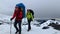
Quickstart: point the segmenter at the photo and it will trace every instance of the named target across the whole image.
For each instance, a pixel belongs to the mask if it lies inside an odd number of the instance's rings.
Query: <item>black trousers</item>
[[[19,32],[19,34],[21,34],[21,21],[19,20],[20,21],[15,20],[14,25],[14,26],[17,32],[18,30]],[[18,28],[17,26],[18,23]]]
[[[31,28],[31,20],[28,20],[28,30],[32,29]]]

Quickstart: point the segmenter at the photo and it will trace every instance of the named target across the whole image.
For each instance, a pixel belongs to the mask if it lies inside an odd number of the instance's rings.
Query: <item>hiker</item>
[[[24,17],[23,9],[24,10],[26,10],[22,7],[21,3],[16,5],[14,13],[12,18],[10,19],[11,21],[15,18],[14,26],[16,30],[15,34],[17,34],[19,31],[19,34],[21,34],[21,24],[22,20]],[[17,27],[17,23],[18,25],[20,27]]]
[[[26,31],[30,31],[31,29],[31,24],[30,26],[31,22],[32,20],[33,22],[34,14],[33,10],[29,9],[27,9],[27,14],[26,15],[28,22],[28,30]]]

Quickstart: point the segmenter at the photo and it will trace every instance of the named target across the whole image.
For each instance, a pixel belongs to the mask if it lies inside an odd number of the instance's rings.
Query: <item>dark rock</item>
[[[3,24],[1,23],[0,23],[1,26]]]
[[[57,19],[50,19],[54,21]]]
[[[50,26],[57,30],[60,30],[60,24],[52,23],[51,23],[47,26]]]
[[[28,25],[28,23],[24,24],[22,25]]]
[[[38,24],[42,24],[48,20],[36,20],[41,23]]]
[[[46,26],[41,29],[48,29],[50,27]]]

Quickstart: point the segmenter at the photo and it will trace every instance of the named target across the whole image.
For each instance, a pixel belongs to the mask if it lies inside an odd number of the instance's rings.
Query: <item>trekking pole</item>
[[[11,34],[12,22],[11,20],[10,27],[10,34]]]

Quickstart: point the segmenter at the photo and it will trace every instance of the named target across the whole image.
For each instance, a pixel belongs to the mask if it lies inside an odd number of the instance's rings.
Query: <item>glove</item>
[[[12,21],[13,18],[9,19]]]

